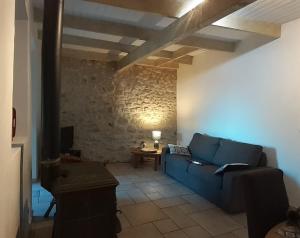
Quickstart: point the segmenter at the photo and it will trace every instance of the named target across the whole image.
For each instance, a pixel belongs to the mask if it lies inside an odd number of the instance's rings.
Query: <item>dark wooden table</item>
[[[93,162],[83,162],[81,163],[62,163],[60,166],[63,176],[58,177],[54,182],[51,191],[55,198],[56,202],[56,214],[54,222],[53,238],[99,238],[117,238],[117,219],[116,214],[117,210],[115,189],[119,182],[114,177],[101,163]]]
[[[144,151],[139,148],[134,148],[131,150],[132,158],[132,162],[134,167],[137,168],[140,162],[142,162],[145,157],[153,158],[155,159],[154,164],[154,170],[157,171],[158,167],[158,166],[161,162],[161,155],[162,151],[160,149],[155,152],[152,152]]]

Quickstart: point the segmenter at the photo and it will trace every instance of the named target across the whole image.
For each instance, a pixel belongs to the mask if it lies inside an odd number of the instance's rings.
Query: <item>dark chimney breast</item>
[[[44,7],[43,31],[42,44],[42,75],[43,97],[43,160],[56,160],[59,158],[60,146],[60,90],[61,82],[60,77],[61,57],[62,35],[62,27],[64,0],[44,0]]]
[[[52,238],[81,238],[85,237],[90,238],[116,238],[116,233],[120,231],[120,224],[116,215],[117,210],[116,201],[116,188],[118,182],[106,169],[101,163],[93,162],[69,163],[62,163],[60,160],[60,125],[59,121],[60,109],[60,83],[61,51],[63,8],[64,0],[44,0],[44,7],[43,33],[42,46],[42,73],[43,95],[43,157],[41,173],[42,186],[52,193],[56,202],[56,212]]]

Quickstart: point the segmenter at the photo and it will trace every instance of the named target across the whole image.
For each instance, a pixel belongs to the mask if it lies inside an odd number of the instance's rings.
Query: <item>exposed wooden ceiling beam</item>
[[[281,25],[279,24],[270,23],[258,21],[248,20],[240,18],[234,17],[229,16],[219,20],[212,25],[216,26],[221,27],[232,29],[253,33],[266,36],[273,38],[279,38],[281,35]]]
[[[173,62],[182,64],[191,65],[193,64],[193,61],[194,57],[189,55],[184,55],[186,56],[183,56],[173,61]]]
[[[173,67],[177,69],[179,68],[179,63],[175,62],[169,62],[161,66],[157,66],[160,67],[172,68]]]
[[[170,69],[178,69],[179,67],[179,63],[175,62],[171,62],[167,64],[162,66],[158,65],[156,61],[158,60],[156,60],[145,59],[137,63],[137,65],[149,66],[159,68],[165,69],[163,68]]]
[[[168,63],[172,62],[180,64],[184,64],[191,65],[193,61],[193,56],[187,55],[184,55],[176,57],[169,59],[163,58],[155,59],[155,60],[148,58],[151,60],[151,64],[154,66],[163,66],[168,65]]]
[[[194,47],[190,47],[186,46],[188,47],[183,47],[174,52],[173,53],[173,57],[171,59],[167,60],[158,65],[162,66],[167,65],[169,64],[167,63],[174,62],[186,64],[188,62],[187,64],[191,64],[190,63],[189,59],[188,61],[187,60],[188,57],[184,58],[182,57],[192,52],[197,50],[199,49]],[[191,55],[190,57],[193,58]]]
[[[249,4],[257,0],[225,0],[221,1],[217,0],[210,0],[204,2],[200,5],[179,19],[174,22],[166,28],[164,30],[159,36],[151,39],[119,61],[118,66],[119,70],[129,66],[146,57],[164,48],[173,43],[181,40],[186,37],[203,28],[239,9],[244,7]]]
[[[148,62],[150,62],[149,64],[153,65],[154,66],[158,66],[164,63],[169,61],[169,59],[161,58],[157,59],[153,59],[150,57],[151,58],[147,58]]]
[[[118,51],[119,53],[124,52],[128,53],[129,52],[136,48],[135,46],[118,43],[107,41],[95,39],[88,38],[76,36],[68,35],[64,34],[63,37],[63,42],[69,44],[77,45],[81,46],[85,46],[93,48],[98,48],[112,50]]]
[[[173,55],[172,59],[174,60],[179,58],[192,52],[198,50],[198,48],[186,46],[183,47],[174,52]]]
[[[119,43],[108,41],[98,39],[94,39],[72,35],[64,34],[63,37],[63,43],[88,47],[93,48],[98,48],[119,51],[119,53],[123,52],[128,53],[133,51],[137,46]],[[185,39],[178,43],[185,46],[195,47],[193,51],[199,49],[197,48],[210,49],[233,52],[236,47],[236,42],[229,42],[211,39],[207,39],[193,36]],[[175,57],[173,52],[165,50],[162,50],[152,55],[160,58],[173,59]],[[39,29],[38,35],[41,40],[41,31]]]
[[[180,64],[186,64],[191,65],[193,60],[193,56],[187,55],[190,53],[199,50],[198,48],[185,46],[177,50],[178,51],[170,52],[171,54],[172,52],[172,57],[168,58],[164,58],[153,60],[152,64],[156,66],[163,66],[168,65],[172,62]]]
[[[132,37],[137,38],[141,38],[145,35],[145,40],[149,39],[152,37],[159,37],[161,32],[157,30],[151,30],[143,28],[137,27],[135,26],[133,30],[131,25],[122,24],[103,21],[87,19],[83,18],[71,17],[76,19],[76,22],[79,22],[78,26],[73,28],[89,31],[101,33],[105,33],[113,35],[123,34],[122,36]],[[179,42],[179,44],[189,46],[201,48],[206,49],[210,49],[226,51],[232,52],[235,48],[235,44],[230,42],[205,38],[201,37],[189,37]],[[35,21],[40,22],[42,21],[43,15],[40,9],[35,8]],[[164,52],[163,51],[154,54],[155,56],[165,58],[170,58],[172,57],[168,51]],[[65,16],[64,21],[64,26],[70,28],[75,24],[68,24]],[[90,25],[98,25],[99,23],[99,28],[95,29]],[[93,23],[87,26],[85,23],[87,21]],[[123,48],[125,44],[121,45],[122,46],[117,46],[116,51],[119,47]],[[102,29],[100,29],[102,24],[106,26]],[[111,48],[109,44],[102,44]],[[71,20],[67,15],[67,19]],[[118,28],[123,28],[122,31]],[[128,52],[125,49],[124,52]],[[112,26],[111,28],[108,26]],[[122,26],[126,26],[125,28]]]
[[[84,58],[84,56],[91,58],[91,57],[101,61],[117,61],[121,59],[122,57],[117,55],[120,53],[116,50],[115,49],[113,54],[107,53],[102,53],[95,51],[93,51],[93,49],[97,50],[102,49],[104,49],[104,47],[93,47],[92,45],[82,44],[78,44],[72,40],[72,41],[65,40],[63,46],[64,51],[65,51],[64,55],[67,55],[74,58],[75,54],[79,54],[79,58]],[[162,50],[154,56],[159,58],[155,60],[151,60],[153,66],[158,66],[161,64],[166,63],[172,61],[173,53],[173,52]],[[185,57],[180,57],[182,58],[174,59],[174,62],[178,63],[187,64],[192,64],[190,63],[192,59],[189,59]],[[63,39],[67,39],[64,37],[63,35]],[[188,56],[192,58],[194,57],[190,56]]]
[[[173,17],[180,17],[181,12],[186,8],[190,1],[162,0],[158,1],[148,0],[84,0],[86,1],[95,2],[108,5],[129,9],[146,12],[156,13],[164,16]]]
[[[136,46],[108,41],[77,36],[70,35],[66,34],[63,34],[63,43],[70,45],[86,47],[98,49],[105,49],[112,50],[116,53],[126,52],[127,53],[137,48]],[[193,56],[185,55],[198,49],[199,48],[191,47],[183,47],[178,50],[174,52],[170,51],[162,50],[152,56],[160,58],[155,61],[157,66],[171,61],[178,63],[187,64],[192,64]],[[38,29],[38,38],[41,39],[42,37],[42,31]],[[73,50],[78,50],[77,48]]]
[[[67,48],[63,48],[62,51],[62,56],[70,57],[80,59],[84,59],[101,61],[108,62],[114,62],[120,59],[121,58],[117,55],[114,55],[102,53],[86,51],[82,50],[71,49]]]
[[[173,52],[165,50],[162,50],[152,55],[160,58],[162,58],[171,59],[173,56]]]
[[[63,34],[63,43],[74,45],[76,45],[93,48],[104,49],[119,51],[119,53],[123,52],[127,53],[130,52],[136,48],[137,48],[137,46],[119,43],[114,42],[88,38],[84,37],[77,36],[65,34]],[[171,59],[173,56],[173,52],[164,50],[162,50],[152,56],[155,56],[161,58]],[[40,29],[38,32],[38,38],[41,39],[42,37],[42,33]]]
[[[63,43],[65,44],[74,45],[92,48],[99,49],[104,49],[113,50],[117,53],[119,53],[123,52],[127,53],[131,51],[136,48],[137,48],[137,46],[119,43],[114,42],[88,38],[84,37],[77,36],[65,34],[63,34]],[[173,53],[174,52],[163,50],[162,50],[152,56],[158,57],[164,59],[170,59],[174,58]],[[41,39],[42,37],[42,33],[40,29],[38,32],[38,38]]]
[[[114,35],[131,37],[144,40],[148,40],[158,35],[159,31],[148,29],[143,28],[131,25],[120,23],[111,22],[103,20],[98,20],[86,18],[64,14],[64,18],[63,25],[65,27],[94,32],[100,33],[104,33]],[[42,22],[43,14],[41,10],[36,8],[34,12],[35,21]]]
[[[63,34],[63,43],[75,45],[88,47],[92,48],[105,49],[118,51],[119,53],[123,52],[127,53],[135,49],[136,47],[137,46],[125,44],[108,41],[83,37],[65,34]],[[42,33],[40,29],[38,32],[38,38],[41,39],[42,37]]]
[[[140,62],[138,63],[141,64],[152,66],[158,66],[157,61],[158,60],[147,59],[145,59]]]
[[[63,43],[74,45],[82,46],[91,48],[100,49],[106,49],[115,51],[115,53],[119,53],[123,52],[128,53],[132,51],[137,48],[137,46],[124,44],[101,40],[82,37],[69,35],[64,34],[63,37]],[[152,55],[154,56],[165,59],[172,59],[173,55],[173,52],[168,51],[164,50],[162,50]]]
[[[206,49],[219,50],[221,51],[234,52],[237,46],[237,43],[239,42],[232,42],[214,39],[205,38],[203,37],[190,36],[178,42],[177,44],[188,46],[201,48]]]

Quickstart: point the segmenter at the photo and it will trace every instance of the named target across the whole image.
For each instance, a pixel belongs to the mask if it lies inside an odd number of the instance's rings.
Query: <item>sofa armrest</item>
[[[170,149],[167,145],[166,147],[163,147],[162,150],[162,155],[168,153],[170,153]]]
[[[243,190],[244,192],[243,185],[243,176],[247,174],[254,174],[258,171],[265,171],[274,170],[274,168],[268,167],[256,167],[251,169],[234,171],[224,173],[223,178],[222,195],[222,199],[224,206],[223,208],[227,211],[231,213],[243,212],[244,210],[244,197]]]
[[[164,173],[165,171],[165,170],[166,164],[165,166],[166,161],[166,157],[170,152],[170,151],[169,147],[164,147],[162,148],[161,159],[161,169]]]
[[[241,180],[242,176],[248,174],[254,174],[258,171],[263,171],[276,170],[275,168],[267,167],[257,167],[248,169],[244,170],[240,170],[236,171],[225,172],[223,176],[223,188],[227,187],[231,187],[237,180]]]

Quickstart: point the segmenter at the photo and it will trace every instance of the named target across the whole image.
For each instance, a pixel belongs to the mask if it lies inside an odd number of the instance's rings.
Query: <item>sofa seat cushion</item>
[[[198,161],[203,160],[212,163],[216,152],[219,146],[219,143],[220,139],[218,138],[200,134],[201,133],[195,133],[190,143],[189,148],[192,155],[192,159]]]
[[[202,166],[191,164],[190,163],[188,170],[188,174],[198,180],[202,183],[209,184],[209,186],[216,187],[221,189],[222,185],[222,176],[215,175],[214,173],[215,171],[218,167],[214,165],[206,165]]]
[[[180,181],[184,181],[186,179],[187,175],[187,169],[190,163],[187,160],[187,156],[176,155],[174,154],[172,155],[168,154],[165,159],[166,160],[165,169],[167,174],[175,178]]]
[[[263,150],[262,146],[249,144],[223,139],[221,139],[219,148],[217,151],[213,160],[214,164],[221,166],[225,164],[236,163],[245,163],[251,166],[258,166],[261,155]]]

